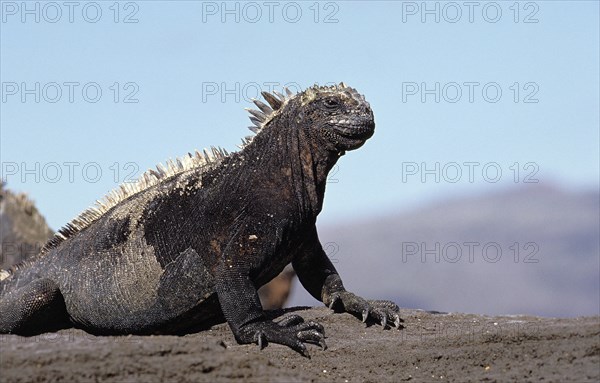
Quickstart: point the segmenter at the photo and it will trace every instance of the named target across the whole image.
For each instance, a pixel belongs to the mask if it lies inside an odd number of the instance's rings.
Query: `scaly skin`
[[[324,329],[320,324],[293,315],[277,323],[266,319],[256,290],[274,277],[291,261],[301,282],[311,295],[337,311],[346,311],[364,320],[378,320],[384,328],[390,324],[401,328],[397,305],[387,301],[367,301],[345,290],[340,277],[323,250],[318,238],[315,223],[322,206],[328,173],[344,152],[359,148],[373,135],[375,125],[370,105],[353,89],[341,84],[333,87],[313,87],[297,95],[263,95],[273,109],[257,101],[260,111],[251,111],[258,133],[241,151],[221,158],[210,166],[199,166],[172,173],[140,191],[125,196],[99,214],[64,230],[64,236],[53,241],[34,259],[13,269],[0,285],[0,333],[34,334],[73,325],[95,334],[139,334],[184,333],[204,328],[217,321],[226,319],[238,343],[256,343],[263,347],[269,342],[287,345],[305,356],[309,355],[304,343],[318,344],[325,348]]]

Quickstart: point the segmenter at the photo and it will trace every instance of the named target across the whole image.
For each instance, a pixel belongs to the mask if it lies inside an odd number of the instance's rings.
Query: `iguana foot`
[[[325,341],[324,329],[322,325],[316,322],[312,321],[305,322],[303,318],[297,315],[291,315],[277,323],[270,321],[259,322],[248,325],[243,333],[253,336],[251,342],[243,342],[246,343],[256,343],[262,349],[270,342],[285,345],[298,352],[309,359],[310,355],[304,343],[308,343],[320,345],[324,351],[327,347]]]
[[[334,293],[330,297],[329,304],[329,308],[337,312],[346,312],[363,319],[361,320],[366,323],[370,319],[379,322],[384,329],[392,326],[398,329],[404,328],[401,324],[404,321],[398,315],[399,308],[394,302],[382,300],[366,300],[348,291],[343,291]]]

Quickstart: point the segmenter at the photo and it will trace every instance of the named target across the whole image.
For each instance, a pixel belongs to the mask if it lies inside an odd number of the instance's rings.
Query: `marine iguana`
[[[48,241],[38,255],[2,273],[0,285],[0,332],[30,335],[75,326],[93,334],[180,334],[204,328],[215,321],[227,320],[238,344],[257,343],[261,349],[269,342],[285,345],[309,357],[305,342],[326,348],[323,325],[312,321],[305,322],[299,315],[291,315],[277,323],[268,319],[260,304],[257,289],[273,278],[291,261],[301,283],[312,296],[334,310],[348,312],[363,320],[379,321],[383,327],[401,327],[398,306],[391,301],[368,301],[346,290],[341,279],[319,243],[315,222],[322,206],[328,172],[342,155],[363,145],[374,134],[374,117],[369,103],[354,89],[342,83],[332,86],[314,86],[296,95],[285,89],[286,94],[261,92],[268,104],[254,100],[259,110],[249,110],[255,135],[244,139],[240,151],[231,154],[217,148],[188,155],[144,173],[136,184],[124,184],[70,222]]]

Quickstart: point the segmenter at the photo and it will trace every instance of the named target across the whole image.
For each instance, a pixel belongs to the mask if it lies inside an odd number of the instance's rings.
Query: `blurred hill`
[[[29,199],[27,195],[23,193],[15,193],[7,189],[4,184],[0,182],[0,268],[5,269],[20,262],[25,259],[38,253],[47,240],[52,236],[53,232],[48,226],[43,216],[40,214],[33,201]]]
[[[599,194],[597,190],[581,192],[568,191],[555,187],[533,185],[475,197],[450,200],[410,212],[400,212],[357,222],[350,222],[332,227],[320,227],[320,238],[330,257],[344,278],[346,287],[366,297],[395,300],[401,306],[443,311],[489,314],[527,314],[564,317],[600,314],[600,301]],[[314,304],[314,300],[300,288],[294,288],[289,305]]]

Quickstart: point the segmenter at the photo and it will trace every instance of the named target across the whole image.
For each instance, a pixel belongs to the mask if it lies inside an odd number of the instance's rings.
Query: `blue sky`
[[[329,185],[321,222],[332,222],[418,206],[440,198],[503,189],[528,180],[575,189],[598,187],[599,161],[599,10],[597,1],[478,2],[470,9],[461,2],[427,2],[425,13],[420,2],[367,1],[242,3],[222,2],[175,1],[95,2],[76,2],[72,9],[59,3],[26,2],[29,12],[19,2],[1,1],[0,72],[2,86],[0,151],[2,176],[12,189],[28,192],[55,230],[118,184],[167,159],[212,145],[234,150],[250,124],[244,109],[259,88],[301,87],[343,81],[361,91],[370,102],[376,116],[376,135],[362,148],[342,158]]]

